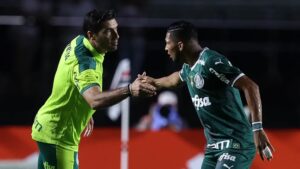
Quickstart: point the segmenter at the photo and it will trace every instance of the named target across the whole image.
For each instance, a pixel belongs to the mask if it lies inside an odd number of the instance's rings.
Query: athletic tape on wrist
[[[262,122],[252,122],[252,131],[256,131],[263,130]]]

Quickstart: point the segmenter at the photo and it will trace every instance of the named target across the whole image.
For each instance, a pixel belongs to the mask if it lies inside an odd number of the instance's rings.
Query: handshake
[[[129,84],[128,89],[129,87],[130,94],[135,97],[139,96],[150,97],[151,97],[157,94],[157,86],[155,83],[155,79],[148,76],[147,77],[145,71],[142,75],[138,74],[138,76],[133,83]]]

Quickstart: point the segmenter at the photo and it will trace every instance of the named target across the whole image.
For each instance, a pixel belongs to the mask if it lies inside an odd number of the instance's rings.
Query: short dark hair
[[[103,22],[114,18],[116,17],[116,14],[114,10],[110,10],[102,11],[95,9],[86,14],[84,18],[83,27],[84,34],[87,38],[87,32],[90,31],[94,33],[97,33],[102,28],[101,25]]]
[[[170,32],[172,37],[176,40],[179,41],[187,41],[193,39],[198,40],[198,35],[196,27],[191,23],[186,21],[178,21],[173,23],[168,27],[167,32]]]

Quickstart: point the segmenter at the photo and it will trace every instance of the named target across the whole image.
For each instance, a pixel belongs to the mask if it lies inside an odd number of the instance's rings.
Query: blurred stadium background
[[[106,56],[104,66],[104,90],[109,89],[117,65],[122,58],[130,58],[132,65],[131,75],[134,79],[138,73],[146,71],[148,75],[155,77],[165,76],[181,67],[172,63],[164,51],[164,39],[166,27],[172,22],[179,19],[189,20],[197,26],[199,31],[199,39],[202,45],[218,51],[226,56],[236,65],[259,84],[263,103],[263,111],[264,127],[268,130],[277,150],[273,163],[263,164],[257,160],[253,169],[276,168],[286,168],[293,169],[300,168],[300,164],[296,164],[300,148],[296,141],[300,139],[299,131],[300,123],[300,88],[299,72],[300,62],[300,1],[296,0],[228,0],[224,1],[216,0],[116,0],[105,1],[79,0],[0,0],[0,34],[3,39],[0,43],[1,56],[0,67],[0,100],[1,106],[0,113],[0,169],[9,169],[1,165],[2,161],[23,159],[36,151],[36,147],[30,139],[30,126],[37,111],[50,94],[52,82],[58,60],[65,45],[74,37],[81,32],[82,16],[92,8],[105,9],[113,8],[117,10],[118,15],[120,39],[119,50]],[[150,168],[189,168],[186,163],[167,166],[177,158],[189,159],[197,155],[197,151],[203,151],[203,138],[200,124],[193,107],[187,89],[184,87],[173,91],[178,95],[179,113],[187,125],[187,130],[177,133],[170,131],[138,133],[133,128],[143,116],[147,114],[152,103],[156,101],[157,97],[146,99],[131,99],[130,123],[132,134],[129,152],[129,168],[145,169]],[[89,156],[93,156],[92,164],[97,165],[101,168],[115,169],[113,163],[119,164],[119,135],[120,117],[116,121],[110,120],[105,109],[94,114],[96,128],[95,135],[88,139],[84,139],[82,145],[82,169],[88,169]],[[164,142],[174,140],[173,148],[168,148]],[[88,146],[94,144],[99,150]],[[106,150],[106,143],[111,149]],[[106,166],[107,161],[112,164]],[[158,137],[162,139],[153,139]]]

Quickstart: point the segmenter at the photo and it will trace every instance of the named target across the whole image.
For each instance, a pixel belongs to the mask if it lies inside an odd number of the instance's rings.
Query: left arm
[[[258,85],[248,77],[245,75],[244,75],[235,82],[234,87],[235,87],[243,91],[245,95],[246,100],[250,111],[251,112],[252,122],[257,122],[262,121],[262,110],[261,99]]]
[[[235,87],[243,91],[245,95],[246,100],[251,113],[252,121],[252,125],[253,123],[257,124],[261,126],[256,129],[253,129],[254,135],[254,139],[256,146],[256,147],[263,161],[264,159],[264,152],[265,148],[269,147],[273,153],[274,149],[262,127],[262,111],[261,99],[258,85],[248,77],[244,75],[235,82],[234,87]],[[272,156],[271,154],[270,157],[266,157],[268,161],[269,160],[273,157]]]

